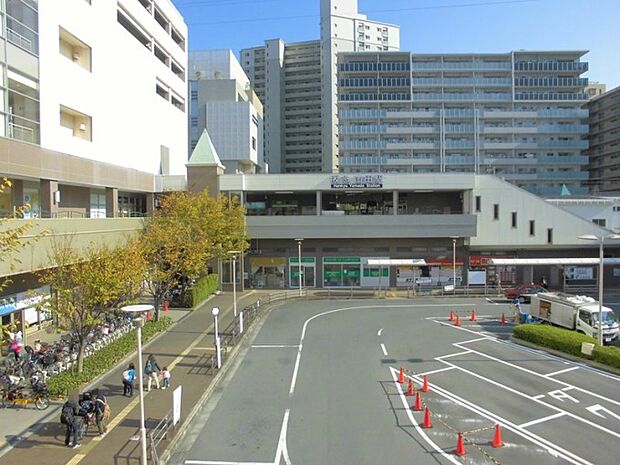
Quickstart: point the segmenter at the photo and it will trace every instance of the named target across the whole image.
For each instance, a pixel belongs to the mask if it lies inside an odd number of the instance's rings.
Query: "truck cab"
[[[576,330],[592,337],[598,338],[599,322],[599,310],[598,305],[588,305],[580,308],[576,320]],[[618,337],[619,330],[619,326],[617,318],[613,311],[606,307],[602,307],[603,321],[603,339],[605,343],[609,343]]]

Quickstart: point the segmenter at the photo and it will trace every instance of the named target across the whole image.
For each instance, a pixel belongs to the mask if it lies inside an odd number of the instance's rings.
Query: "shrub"
[[[581,345],[583,342],[596,343],[595,339],[578,332],[544,324],[526,324],[515,327],[513,334],[515,337],[546,347],[564,352],[579,357],[586,357],[581,352]]]
[[[131,352],[137,349],[137,345],[135,329],[85,359],[84,364],[83,371],[79,373],[75,371],[66,371],[49,379],[47,384],[49,391],[51,397],[66,397],[72,391],[81,389],[82,386],[90,382],[101,374],[109,370]],[[142,329],[142,336],[143,344],[147,342],[159,333],[166,330],[172,323],[172,318],[165,316],[160,318],[158,322],[148,321]]]
[[[197,280],[190,290],[191,294],[191,307],[195,307],[199,304],[217,291],[219,282],[217,274],[210,274]]]
[[[597,346],[594,350],[594,360],[600,363],[614,367],[620,369],[620,348],[612,346],[607,346],[603,347]]]

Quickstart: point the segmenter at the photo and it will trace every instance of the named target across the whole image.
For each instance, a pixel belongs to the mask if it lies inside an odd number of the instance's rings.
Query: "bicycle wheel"
[[[39,410],[44,410],[48,408],[50,404],[49,398],[40,396],[38,396],[35,400],[35,407]]]

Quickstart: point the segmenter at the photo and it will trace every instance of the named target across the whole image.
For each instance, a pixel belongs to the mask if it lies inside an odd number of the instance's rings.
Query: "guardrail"
[[[148,435],[148,442],[152,465],[159,465],[159,455],[157,451],[157,447],[163,440],[167,438],[168,431],[173,427],[173,414],[171,409],[153,429],[149,430]]]

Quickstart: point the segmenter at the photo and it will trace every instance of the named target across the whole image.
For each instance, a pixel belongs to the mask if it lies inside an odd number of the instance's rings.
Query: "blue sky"
[[[620,0],[359,0],[359,10],[370,18],[401,25],[401,50],[421,53],[440,52],[504,52],[515,50],[573,49],[590,51],[584,59],[590,63],[589,79],[607,84],[608,90],[620,84]],[[264,39],[281,38],[288,42],[319,39],[319,0],[172,0],[183,15],[189,27],[190,50],[230,48],[237,53],[241,48],[263,44]]]

